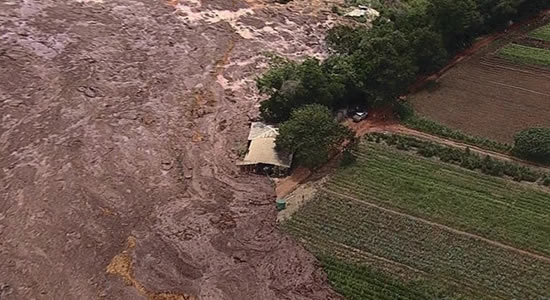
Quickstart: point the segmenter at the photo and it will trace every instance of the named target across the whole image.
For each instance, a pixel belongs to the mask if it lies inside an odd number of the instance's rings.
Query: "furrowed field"
[[[543,49],[539,48],[516,44],[513,43],[506,46],[499,50],[499,55],[505,58],[515,62],[527,64],[532,64],[546,66],[550,66],[550,50]]]
[[[439,79],[436,87],[409,96],[410,101],[419,115],[445,125],[465,132],[471,135],[484,137],[506,143],[512,143],[514,134],[528,127],[550,127],[550,47],[547,37],[549,25],[536,30],[511,38],[512,43],[496,42],[488,48],[456,66]]]
[[[550,41],[550,24],[549,24],[533,31],[529,34],[529,37],[536,39],[548,41]]]
[[[363,143],[357,153],[357,162],[339,171],[328,181],[315,200],[310,201],[282,226],[299,239],[321,259],[333,287],[349,299],[498,299],[547,299],[550,295],[550,194],[545,190],[463,169],[433,160],[422,158],[375,143]]]

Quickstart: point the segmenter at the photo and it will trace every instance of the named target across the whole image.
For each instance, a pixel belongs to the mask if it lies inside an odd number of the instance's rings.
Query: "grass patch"
[[[529,37],[541,40],[550,41],[550,24],[548,24],[533,31],[529,33]]]
[[[496,152],[507,153],[512,149],[512,146],[508,144],[498,142],[480,137],[468,135],[460,131],[452,129],[434,121],[422,118],[416,115],[411,115],[404,120],[403,124],[410,128],[436,135],[445,138],[468,144]]]
[[[550,294],[550,287],[546,284],[550,278],[550,262],[529,256],[430,224],[373,206],[369,203],[409,214],[521,248],[546,255],[550,254],[550,194],[506,180],[482,174],[396,150],[381,143],[368,142],[360,145],[355,163],[338,171],[327,183],[316,199],[307,203],[289,220],[282,224],[283,229],[295,236],[321,260],[334,288],[349,299],[528,299],[543,298]]]
[[[502,57],[518,63],[527,64],[533,64],[545,66],[550,66],[550,50],[543,49],[521,45],[515,44],[509,44],[499,50],[498,54]]]

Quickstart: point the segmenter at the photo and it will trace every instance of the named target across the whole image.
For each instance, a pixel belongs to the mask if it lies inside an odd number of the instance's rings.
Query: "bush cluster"
[[[413,137],[380,133],[372,133],[367,136],[367,141],[375,141],[379,144],[382,140],[388,145],[393,146],[401,150],[413,150],[418,154],[428,158],[435,157],[444,162],[453,164],[471,170],[478,170],[486,174],[500,177],[507,176],[512,178],[516,181],[539,182],[544,185],[550,186],[550,174],[544,174],[522,165],[512,162],[495,159],[488,156],[483,157],[471,151],[469,147],[463,150],[417,139]]]
[[[521,131],[517,135],[516,133],[514,147],[512,151],[516,156],[544,164],[550,164],[550,129],[544,128],[532,128]]]

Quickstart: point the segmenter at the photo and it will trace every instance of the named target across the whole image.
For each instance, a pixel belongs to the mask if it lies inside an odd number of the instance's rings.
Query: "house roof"
[[[267,137],[263,138],[257,138],[252,140],[250,144],[248,152],[245,157],[243,161],[236,163],[241,166],[245,165],[266,164],[278,166],[286,168],[290,168],[292,160],[292,154],[284,153],[280,151],[275,151],[275,137]]]
[[[266,138],[270,137],[275,138],[278,134],[278,128],[276,128],[270,125],[265,124],[261,122],[252,122],[248,138],[249,141],[251,141],[258,138]]]

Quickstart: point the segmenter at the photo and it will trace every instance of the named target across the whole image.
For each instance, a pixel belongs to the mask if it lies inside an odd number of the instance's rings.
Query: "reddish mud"
[[[239,173],[235,165],[238,149],[246,138],[249,119],[256,117],[258,100],[253,81],[267,66],[266,50],[297,59],[305,55],[324,56],[322,37],[332,21],[329,4],[297,0],[287,6],[243,0],[64,0],[9,0],[0,2],[0,217],[0,299],[339,299],[328,287],[324,274],[312,256],[276,229],[275,190],[267,178]]]

